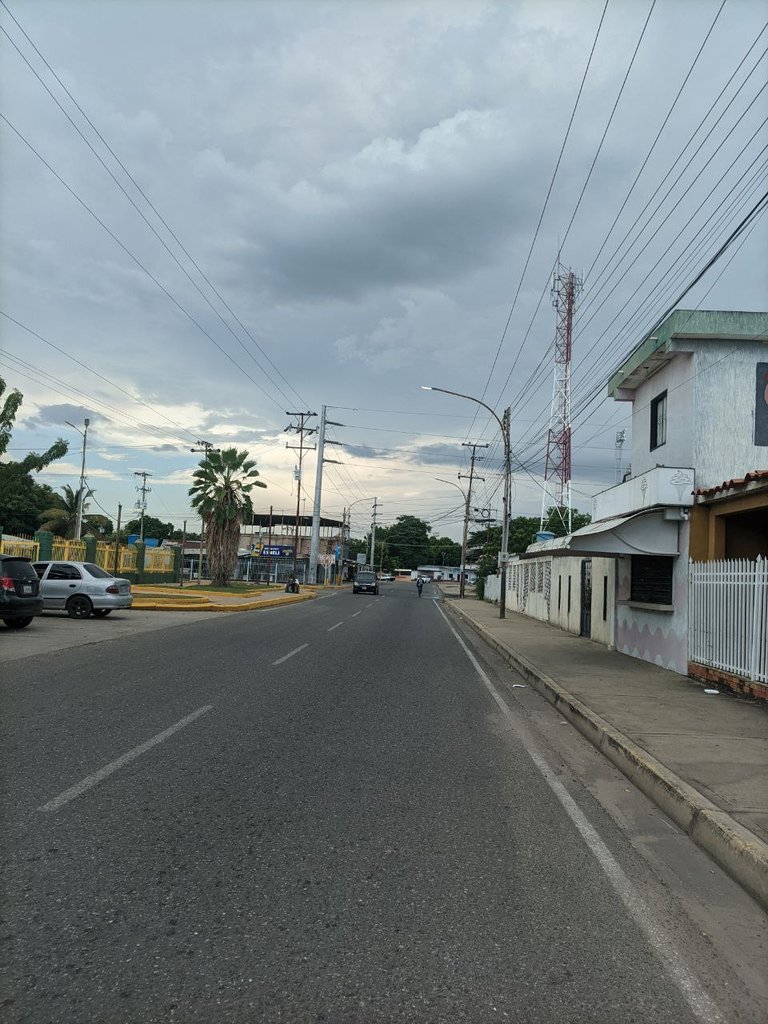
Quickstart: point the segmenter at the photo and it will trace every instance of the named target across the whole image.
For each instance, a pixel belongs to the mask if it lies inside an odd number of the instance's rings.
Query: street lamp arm
[[[432,386],[421,386],[421,390],[427,390],[441,392],[471,401],[485,408],[494,418],[502,431],[502,435],[506,437],[506,429],[502,420],[498,415],[493,408],[483,401],[472,396],[450,390],[443,388]]]

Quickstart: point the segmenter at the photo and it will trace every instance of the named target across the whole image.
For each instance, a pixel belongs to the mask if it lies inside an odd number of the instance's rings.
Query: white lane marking
[[[165,730],[124,754],[120,757],[65,791],[37,809],[47,812],[55,811],[102,781],[110,775],[168,738],[212,709],[214,705],[205,705],[185,717]]]
[[[276,666],[281,664],[308,647],[308,642],[302,645],[291,651],[284,656],[273,662],[271,666]]]
[[[343,620],[328,628],[329,632],[334,630],[343,624]]]
[[[653,919],[651,912],[592,825],[562,784],[553,773],[540,753],[531,744],[527,736],[524,745],[528,754],[561,804],[579,833],[607,876],[617,894],[661,961],[671,979],[677,986],[694,1014],[702,1024],[724,1024],[724,1019],[717,1006],[704,990],[681,956],[664,927]],[[437,608],[498,707],[513,730],[518,732],[512,712],[462,638],[453,627],[442,609]]]
[[[354,613],[353,613],[351,617],[355,617],[361,613],[363,609],[361,609]]]

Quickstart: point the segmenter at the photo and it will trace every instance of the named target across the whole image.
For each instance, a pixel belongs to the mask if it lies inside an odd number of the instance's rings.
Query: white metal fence
[[[736,559],[689,564],[689,660],[759,682],[768,682],[768,561],[759,557],[755,561]]]

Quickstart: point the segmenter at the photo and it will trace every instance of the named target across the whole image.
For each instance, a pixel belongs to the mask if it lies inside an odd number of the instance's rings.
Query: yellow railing
[[[173,548],[148,548],[145,551],[144,571],[148,573],[163,573],[172,572],[174,567]]]
[[[52,550],[52,560],[84,561],[86,556],[86,546],[84,541],[80,540],[66,539],[59,537],[55,537],[53,541]]]
[[[135,572],[137,564],[137,552],[135,547],[131,546],[122,546],[120,549],[120,555],[118,572]]]
[[[0,553],[15,556],[25,557],[35,561],[39,559],[39,544],[31,538],[23,537],[15,537],[13,538],[3,538],[0,542]]]

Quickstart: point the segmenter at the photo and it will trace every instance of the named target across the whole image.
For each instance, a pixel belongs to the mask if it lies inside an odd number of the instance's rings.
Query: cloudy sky
[[[296,510],[295,459],[286,412],[327,410],[333,425],[322,499],[323,513],[338,517],[352,502],[355,533],[367,529],[372,495],[380,498],[382,523],[412,513],[432,522],[437,533],[460,537],[458,474],[468,472],[466,441],[489,444],[472,505],[500,509],[500,461],[497,423],[471,402],[419,389],[425,383],[473,395],[500,411],[510,405],[515,466],[512,514],[537,514],[552,388],[555,319],[549,292],[556,256],[584,281],[576,313],[573,378],[575,505],[589,510],[591,495],[615,481],[615,433],[628,425],[626,407],[605,399],[605,380],[766,191],[768,5],[762,0],[413,0],[194,2],[187,0],[8,0],[0,5],[2,149],[1,375],[26,396],[8,457],[67,438],[71,453],[40,477],[55,487],[78,482],[81,438],[65,423],[89,421],[87,476],[100,508],[132,514],[137,469],[152,473],[147,513],[179,524],[190,515],[187,495],[197,439],[249,448],[268,487],[256,496],[265,509]],[[768,310],[768,220],[759,218],[683,301],[685,308]],[[316,457],[309,452],[303,465],[307,512],[311,511]]]

